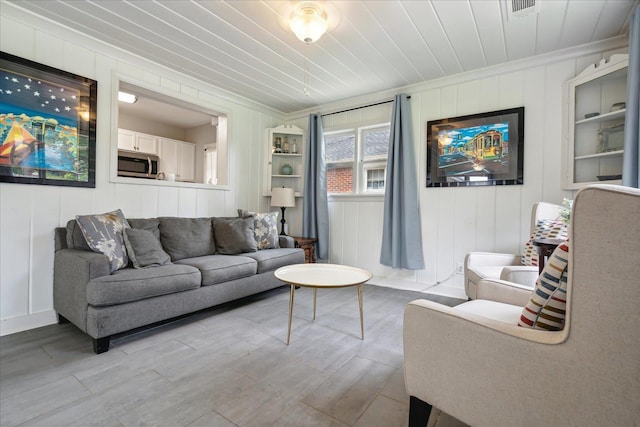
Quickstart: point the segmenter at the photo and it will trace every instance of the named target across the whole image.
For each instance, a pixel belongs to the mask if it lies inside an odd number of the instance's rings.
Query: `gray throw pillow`
[[[104,254],[109,258],[111,266],[111,272],[123,268],[129,265],[123,238],[123,229],[130,227],[120,208],[118,210],[98,215],[92,215],[76,216],[76,220],[88,244],[92,251]]]
[[[216,254],[232,255],[249,252],[255,252],[257,247],[254,235],[254,217],[248,217],[246,218],[235,218],[231,219],[217,218],[213,218],[213,223],[216,245]]]
[[[67,247],[70,249],[78,249],[83,250],[92,251],[87,242],[76,220],[72,219],[67,222],[66,229],[66,237]]]
[[[170,256],[164,251],[159,240],[150,230],[127,228],[124,232],[124,241],[127,249],[127,253],[135,269],[136,268],[141,268],[165,265],[166,264],[171,264]]]
[[[143,229],[152,232],[155,237],[160,241],[159,220],[156,218],[142,218],[144,219],[136,218],[128,218],[127,220],[131,228],[136,229]]]
[[[167,217],[159,217],[159,223],[160,237],[163,249],[170,255],[172,261],[176,261],[182,259],[215,254],[215,243],[212,226],[211,218],[189,218]]]

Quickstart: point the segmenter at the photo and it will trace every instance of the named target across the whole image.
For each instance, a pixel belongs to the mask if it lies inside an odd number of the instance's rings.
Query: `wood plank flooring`
[[[402,318],[405,305],[412,300],[424,297],[451,305],[462,301],[410,291],[367,285],[363,287],[364,303],[365,341],[361,340],[356,288],[318,290],[317,320],[312,320],[312,291],[304,288],[296,290],[291,344],[286,346],[289,288],[284,287],[159,326],[115,338],[108,353],[93,354],[91,340],[71,324],[53,325],[0,338],[0,425],[5,426],[270,426],[407,426],[409,397],[405,393],[402,366]]]

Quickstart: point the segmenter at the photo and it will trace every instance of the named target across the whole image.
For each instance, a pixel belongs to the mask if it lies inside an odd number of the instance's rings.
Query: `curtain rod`
[[[394,102],[394,100],[386,100],[388,101],[383,101],[375,103],[357,107],[355,107],[339,111],[323,114],[320,116],[323,117],[331,115],[338,114],[355,110],[372,107],[375,106],[384,104]],[[407,99],[411,99],[411,96],[407,96]]]

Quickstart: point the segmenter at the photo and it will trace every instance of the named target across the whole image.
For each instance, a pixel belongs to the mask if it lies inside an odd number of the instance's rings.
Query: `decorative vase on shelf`
[[[289,137],[285,136],[284,139],[282,147],[283,153],[289,153],[289,147],[290,149],[288,138]]]
[[[296,154],[297,154],[297,143],[295,138],[294,137],[293,142],[291,145],[291,153]]]
[[[292,175],[293,171],[292,167],[288,164],[284,164],[281,168],[281,174],[284,175]]]

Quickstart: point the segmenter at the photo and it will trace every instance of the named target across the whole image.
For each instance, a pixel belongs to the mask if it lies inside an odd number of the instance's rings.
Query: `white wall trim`
[[[32,329],[57,323],[57,316],[54,310],[45,311],[1,320],[0,323],[0,336],[3,336]]]

